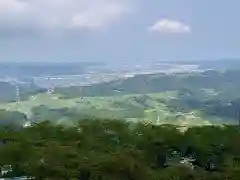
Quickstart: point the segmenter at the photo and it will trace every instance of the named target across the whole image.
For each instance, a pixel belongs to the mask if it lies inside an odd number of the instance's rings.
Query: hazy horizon
[[[88,64],[112,64],[117,63],[115,64],[133,63],[149,63],[153,62],[166,63],[189,63],[187,62],[192,63],[197,62],[195,63],[202,62],[217,62],[222,61],[220,62],[227,61],[234,62],[239,61],[240,63],[240,57],[233,58],[229,57],[231,58],[225,58],[207,59],[188,59],[182,60],[184,59],[168,60],[141,60],[135,61],[137,60],[123,61],[113,61],[115,62],[104,61],[94,60],[96,61],[84,60],[76,60],[71,61],[67,60],[57,61],[50,60],[46,61],[42,60],[44,61],[24,60],[18,61],[0,61],[0,64],[42,64],[40,63],[49,64],[66,64],[64,63],[71,64],[79,63]]]

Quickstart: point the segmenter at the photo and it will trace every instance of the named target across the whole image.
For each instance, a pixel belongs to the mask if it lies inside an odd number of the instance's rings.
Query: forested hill
[[[11,165],[13,170],[3,176],[5,177],[28,176],[38,179],[46,179],[56,180],[67,179],[90,180],[179,180],[240,180],[240,137],[239,128],[232,126],[218,127],[210,126],[189,128],[185,133],[181,133],[175,126],[156,126],[140,124],[130,124],[123,121],[96,120],[88,119],[79,122],[77,126],[70,128],[66,128],[59,126],[53,126],[47,122],[41,123],[35,126],[16,131],[11,128],[0,127],[0,165]]]
[[[240,89],[240,83],[239,79],[240,75],[240,71],[228,71],[223,73],[215,71],[208,71],[201,73],[193,73],[171,74],[172,75],[164,74],[140,75],[127,79],[123,80],[119,80],[111,82],[94,85],[87,87],[81,87],[57,88],[56,93],[62,94],[67,97],[84,96],[106,96],[128,94],[140,94],[160,92],[171,91],[188,90],[192,91],[202,89],[213,89],[219,91],[224,91],[227,89],[233,90],[237,93]]]

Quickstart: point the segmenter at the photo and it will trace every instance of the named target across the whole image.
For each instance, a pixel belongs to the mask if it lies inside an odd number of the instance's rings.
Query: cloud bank
[[[190,33],[191,31],[191,27],[188,25],[182,22],[174,20],[166,19],[161,19],[154,23],[154,25],[149,28],[150,32],[157,32],[162,33],[177,34]]]
[[[30,29],[41,30],[64,29],[96,29],[104,27],[114,23],[119,20],[127,13],[131,11],[131,7],[128,0],[123,0],[0,0],[0,29],[24,29],[28,30]]]

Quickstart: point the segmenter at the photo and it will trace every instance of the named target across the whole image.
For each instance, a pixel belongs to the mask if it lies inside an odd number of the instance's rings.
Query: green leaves
[[[235,178],[239,174],[240,170],[239,143],[240,135],[236,128],[229,126],[224,128],[212,127],[191,128],[182,135],[175,126],[157,126],[138,124],[133,125],[123,121],[99,120],[81,120],[77,126],[69,128],[64,128],[60,126],[54,126],[48,122],[41,123],[35,126],[16,131],[10,128],[0,130],[0,165],[6,165],[11,164],[14,170],[12,176],[17,174],[33,176],[37,179],[70,179],[95,180],[99,179],[108,180],[146,180],[193,179],[206,179],[210,177],[214,179],[221,179],[221,177]],[[190,157],[192,154],[196,160],[194,170],[180,162],[182,156]],[[216,168],[214,173],[207,173],[205,169],[209,171],[213,164]],[[178,157],[171,157],[175,153]]]

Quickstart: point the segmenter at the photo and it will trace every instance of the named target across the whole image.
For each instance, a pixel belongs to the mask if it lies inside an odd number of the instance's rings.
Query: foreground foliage
[[[189,128],[183,135],[176,127],[166,125],[164,126],[157,126],[138,124],[130,124],[124,121],[100,120],[81,120],[77,126],[70,128],[65,128],[61,126],[52,126],[49,122],[45,122],[32,127],[21,129],[16,129],[8,127],[1,127],[0,136],[0,165],[12,165],[13,171],[5,176],[20,176],[24,175],[36,177],[36,179],[54,179],[105,180],[188,180],[194,179],[199,180],[205,179],[218,180],[227,179],[240,180],[240,132],[238,128],[233,126],[219,127],[214,127],[210,126]],[[183,157],[190,157],[196,160],[193,162],[194,170],[178,162]]]

